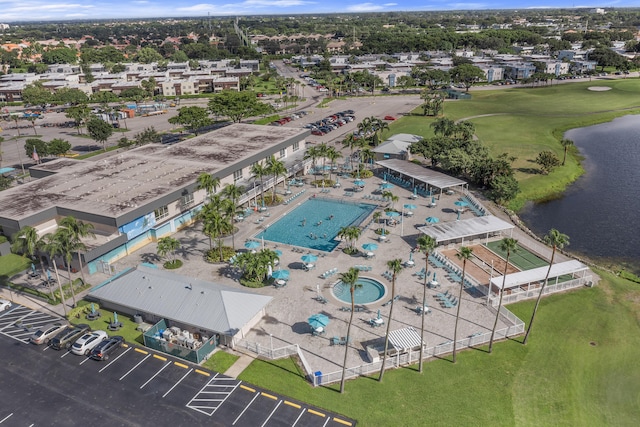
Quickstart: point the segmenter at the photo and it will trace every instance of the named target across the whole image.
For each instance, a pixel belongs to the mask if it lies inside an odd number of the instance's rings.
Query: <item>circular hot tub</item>
[[[383,299],[387,292],[384,284],[374,279],[366,277],[361,277],[356,281],[360,286],[355,288],[354,295],[354,303],[358,305],[365,305],[373,303]],[[334,285],[332,290],[333,294],[337,299],[346,303],[351,303],[351,295],[349,286],[341,281]]]

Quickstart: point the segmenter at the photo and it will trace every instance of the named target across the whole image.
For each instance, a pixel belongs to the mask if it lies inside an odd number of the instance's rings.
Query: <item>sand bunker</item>
[[[607,91],[612,89],[611,87],[605,86],[592,86],[588,87],[588,90],[593,91]]]

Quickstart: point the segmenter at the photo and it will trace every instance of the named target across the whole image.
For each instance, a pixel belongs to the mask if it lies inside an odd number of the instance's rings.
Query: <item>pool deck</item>
[[[371,260],[361,256],[347,256],[339,248],[318,259],[316,269],[309,271],[302,270],[301,253],[295,252],[288,245],[265,242],[268,248],[282,250],[281,268],[289,269],[291,274],[287,286],[277,289],[271,286],[251,291],[275,297],[267,308],[267,315],[251,331],[245,339],[269,349],[272,341],[274,349],[292,344],[298,344],[313,371],[332,372],[340,370],[344,346],[330,346],[331,338],[345,336],[350,313],[339,309],[350,305],[339,301],[330,293],[330,288],[338,279],[338,274],[355,265],[371,266],[372,270],[361,274],[382,282],[391,291],[391,282],[381,276],[387,269],[386,262],[396,258],[406,261],[420,234],[415,227],[423,225],[426,216],[437,216],[443,221],[455,221],[457,217],[454,203],[461,194],[443,195],[435,208],[428,207],[430,200],[420,197],[414,201],[409,191],[397,186],[390,190],[399,197],[396,207],[409,203],[418,206],[412,217],[405,217],[403,237],[400,225],[391,228],[386,243],[378,242],[374,223],[363,233],[357,243],[359,247],[368,242],[376,242],[379,246]],[[186,263],[177,273],[238,288],[242,288],[232,270],[225,264],[209,264],[204,261],[203,254],[209,247],[209,242],[197,224],[180,231],[174,235],[182,244],[178,254]],[[422,297],[423,281],[413,274],[425,267],[425,256],[414,252],[415,267],[402,269],[397,278],[396,289],[397,300],[394,305],[392,330],[412,326],[419,331],[421,318],[415,311]],[[457,296],[460,287],[447,279],[445,270],[427,266],[428,271],[436,271],[441,288],[435,290],[427,289],[426,301],[432,312],[426,316],[425,335],[428,347],[452,340],[456,308],[442,308],[434,297],[436,293],[448,291]],[[355,366],[367,363],[366,346],[381,343],[387,326],[371,327],[368,321],[376,317],[379,309],[386,324],[390,307],[385,299],[367,306],[367,311],[355,312],[351,330],[352,342],[349,347],[348,366]],[[462,339],[476,333],[490,331],[495,317],[486,307],[484,298],[473,297],[463,291],[458,337]],[[119,271],[156,258],[156,244],[151,244],[114,264]],[[254,223],[250,218],[238,224],[239,230],[235,237],[236,248],[243,248],[243,243],[257,234],[263,225]],[[366,180],[365,190],[351,197],[344,197],[344,190],[332,189],[328,196],[371,203],[361,198],[379,189],[381,178],[374,177]],[[313,336],[306,318],[315,313],[325,313],[330,320],[324,336]],[[269,209],[270,219],[275,220],[291,209],[292,205],[281,205]],[[319,277],[323,272],[337,267],[338,273],[326,279]],[[307,186],[306,197],[327,195]],[[317,301],[318,290],[327,300],[326,304]],[[90,278],[95,283],[101,283],[101,273]],[[466,211],[460,218],[470,218],[475,214]],[[224,243],[231,246],[231,238],[227,238]],[[499,324],[498,329],[507,325]]]

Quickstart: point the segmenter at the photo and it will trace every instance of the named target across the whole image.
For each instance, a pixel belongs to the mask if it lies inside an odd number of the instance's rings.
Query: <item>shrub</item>
[[[241,285],[246,287],[253,288],[261,288],[265,286],[266,285],[264,282],[256,280],[252,280],[241,277],[239,281]]]
[[[170,269],[168,270],[180,268],[183,264],[182,260],[176,259],[177,260],[173,260],[165,262],[163,265],[164,269]]]
[[[210,263],[217,263],[221,262],[220,259],[220,249],[217,247],[206,251],[205,260]],[[228,261],[231,257],[235,255],[233,248],[228,246],[223,246],[222,248],[223,262]]]
[[[2,235],[0,235],[0,244],[8,241],[7,237]]]

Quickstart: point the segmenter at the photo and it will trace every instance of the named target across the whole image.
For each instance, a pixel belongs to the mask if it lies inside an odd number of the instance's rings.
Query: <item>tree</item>
[[[144,47],[138,51],[137,55],[135,55],[134,60],[144,64],[149,64],[155,62],[161,61],[164,57],[154,49],[150,47]]]
[[[81,128],[85,123],[91,116],[91,111],[87,105],[83,104],[78,106],[68,108],[65,112],[65,117],[72,119],[77,130],[79,135],[81,133]]]
[[[552,246],[552,253],[549,266],[534,307],[530,321],[523,341],[523,345],[526,345],[534,322],[541,298],[547,285],[552,266],[553,266],[557,248],[562,249],[569,244],[569,236],[560,232],[556,229],[551,229],[543,239],[546,244]]]
[[[208,111],[204,108],[196,106],[191,106],[189,107],[182,107],[178,109],[178,115],[173,117],[168,120],[170,124],[178,124],[183,126],[190,131],[193,131],[198,136],[197,130],[202,127],[209,125],[212,121],[208,116]]]
[[[549,150],[545,150],[540,152],[534,162],[541,166],[542,173],[546,174],[550,173],[552,170],[560,164],[560,162],[556,154]]]
[[[101,119],[97,117],[93,117],[86,123],[87,130],[92,139],[93,139],[97,142],[102,144],[104,150],[106,153],[106,142],[113,133],[113,127],[108,123]]]
[[[59,224],[60,227],[66,229],[72,242],[72,246],[76,248],[77,255],[79,264],[79,268],[83,282],[83,284],[86,284],[83,268],[81,254],[82,250],[87,249],[80,239],[90,237],[95,238],[95,234],[93,233],[94,227],[92,224],[77,220],[72,216],[67,216],[62,219]]]
[[[392,275],[392,280],[391,303],[388,322],[385,335],[385,339],[383,359],[380,372],[378,381],[381,382],[383,378],[385,370],[387,354],[388,352],[390,326],[391,326],[394,304],[396,298],[395,293],[395,287],[396,279],[402,268],[402,259],[394,259],[387,262],[387,268],[391,271]]]
[[[471,259],[473,250],[469,247],[464,247],[464,245],[456,255],[463,263],[462,276],[460,284],[459,297],[458,295],[457,306],[456,319],[454,329],[453,352],[453,363],[456,364],[457,348],[457,342],[458,322],[459,322],[462,294],[464,287],[465,278],[466,270],[466,264],[469,259]]]
[[[511,253],[516,252],[518,248],[518,241],[515,239],[506,237],[501,240],[499,248],[502,252],[506,252],[505,269],[504,267],[502,286],[499,292],[500,296],[499,298],[499,302],[490,339],[489,347],[488,352],[492,353],[494,339],[495,333],[497,327],[499,316],[502,305],[505,284],[508,271],[509,264],[509,260]],[[489,283],[489,287],[491,287],[491,283]],[[488,290],[491,292],[491,289]]]
[[[40,107],[45,108],[46,104],[50,103],[53,98],[53,95],[50,90],[46,89],[40,81],[37,81],[28,85],[23,89],[22,94],[22,98],[24,102],[28,104],[42,106]]]
[[[52,234],[50,233],[44,236],[46,250],[55,263],[55,256],[60,256],[64,259],[67,269],[69,284],[69,288],[71,292],[73,303],[73,307],[75,307],[77,303],[71,275],[71,260],[72,262],[74,252],[82,251],[86,250],[86,246],[82,242],[75,238],[70,230],[62,227],[60,227]]]
[[[325,155],[326,159],[328,159],[330,163],[329,175],[329,179],[331,182],[333,167],[337,159],[342,157],[342,153],[338,151],[335,147],[332,146],[327,148]]]
[[[100,91],[91,95],[91,101],[101,104],[104,107],[108,106],[109,103],[117,102],[119,99],[117,95],[112,92],[108,91]]]
[[[424,327],[426,311],[425,307],[426,303],[427,276],[426,272],[429,267],[429,256],[436,246],[436,242],[433,237],[426,235],[422,235],[416,240],[421,252],[425,254],[425,271],[423,287],[423,296],[421,306],[421,313],[422,317],[421,322],[421,339],[423,342],[421,343],[419,361],[419,372],[423,373],[423,361],[424,339]]]
[[[145,79],[141,81],[141,84],[142,88],[145,92],[147,97],[151,98],[155,95],[156,87],[156,81],[155,79],[152,75],[149,79]]]
[[[77,63],[77,50],[66,47],[57,47],[59,48],[49,49],[42,53],[42,62],[46,64],[73,64]]]
[[[59,104],[72,104],[70,105],[86,104],[89,99],[85,92],[75,88],[68,88],[64,87],[57,90],[53,96],[53,100]]]
[[[227,198],[230,203],[223,205],[223,212],[228,220],[232,225],[232,231],[233,229],[233,220],[238,210],[239,205],[238,204],[239,199],[244,193],[244,187],[233,184],[227,184],[222,190],[222,194]],[[235,253],[235,233],[232,233],[232,246]]]
[[[495,177],[490,183],[490,188],[489,197],[495,202],[503,204],[514,198],[519,193],[519,184],[515,177],[512,175],[500,175]]]
[[[149,143],[157,143],[161,142],[162,136],[157,132],[153,126],[144,129],[144,131],[137,133],[134,137],[135,145],[140,146],[145,145]]]
[[[59,156],[63,155],[68,152],[71,148],[71,144],[67,141],[59,138],[55,138],[48,143],[46,147],[49,154]]]
[[[206,193],[209,198],[215,193],[220,185],[220,178],[216,177],[206,172],[203,172],[198,175],[197,180],[197,184],[196,189],[200,190],[201,189],[205,189]]]
[[[267,167],[268,173],[273,176],[272,201],[275,202],[276,200],[276,184],[279,176],[286,176],[288,172],[282,161],[278,160],[272,154],[267,161]]]
[[[479,80],[484,78],[484,72],[479,67],[469,64],[462,64],[452,68],[449,72],[451,74],[452,80],[465,86],[466,92],[468,92],[470,87]]]
[[[567,154],[568,148],[574,145],[573,141],[569,139],[563,138],[560,142],[564,150],[564,153],[562,162],[562,166],[564,166],[566,161]]]
[[[218,116],[225,116],[230,118],[234,123],[238,123],[245,118],[257,116],[269,113],[272,109],[271,106],[258,101],[255,92],[249,91],[240,92],[229,90],[225,90],[213,95],[208,104],[208,108],[211,113]]]
[[[159,256],[163,258],[169,253],[173,254],[172,255],[170,262],[174,262],[176,260],[175,253],[180,246],[180,242],[176,239],[169,236],[161,238],[157,240],[157,251]]]
[[[40,238],[35,228],[30,226],[24,226],[12,236],[11,251],[14,253],[19,253],[26,255],[32,259],[35,259],[35,255],[40,245]]]
[[[351,299],[351,307],[350,314],[346,336],[345,350],[342,369],[342,373],[340,387],[340,393],[344,393],[345,376],[349,343],[350,339],[350,331],[355,310],[355,306],[354,295],[356,288],[362,287],[362,283],[358,283],[359,270],[351,266],[348,271],[339,275],[340,279],[344,285],[349,286]]]
[[[362,229],[357,226],[347,226],[341,228],[338,233],[338,237],[347,240],[351,251],[355,251],[355,248],[358,240],[362,233]]]
[[[263,177],[269,173],[268,168],[261,162],[255,162],[251,167],[250,173],[255,177],[259,178],[260,182],[260,189],[263,200],[265,198],[264,197]],[[256,202],[257,204],[257,199]]]
[[[30,158],[34,158],[34,152],[37,153],[39,158],[44,158],[49,154],[48,147],[47,143],[40,139],[34,138],[30,138],[25,140],[25,146],[24,144],[25,154]]]

